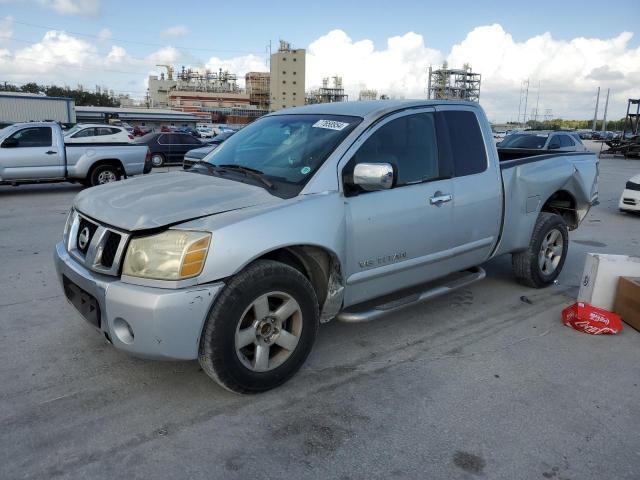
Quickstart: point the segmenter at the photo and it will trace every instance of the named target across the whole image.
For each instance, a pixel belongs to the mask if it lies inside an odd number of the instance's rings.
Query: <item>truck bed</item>
[[[502,235],[495,254],[507,253],[526,249],[530,240],[532,230],[541,207],[548,202],[554,202],[554,209],[562,213],[566,213],[565,219],[570,230],[576,228],[586,214],[589,208],[597,199],[597,189],[595,180],[598,172],[597,161],[593,153],[583,152],[553,153],[534,151],[539,154],[506,160],[500,158],[500,165],[504,195],[504,211]],[[564,192],[561,196],[557,196],[557,192]]]

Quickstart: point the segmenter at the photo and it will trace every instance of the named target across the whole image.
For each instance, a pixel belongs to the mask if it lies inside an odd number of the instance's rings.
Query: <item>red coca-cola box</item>
[[[601,308],[596,307],[584,302],[577,302],[562,310],[562,316],[564,324],[582,332],[595,335],[604,334],[615,334],[619,332],[623,329],[621,317],[614,313]]]

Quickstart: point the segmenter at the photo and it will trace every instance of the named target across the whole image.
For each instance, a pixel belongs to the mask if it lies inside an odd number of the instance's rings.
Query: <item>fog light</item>
[[[134,335],[133,330],[129,323],[125,320],[117,316],[113,323],[113,330],[117,338],[122,342],[126,344],[131,344],[134,340]]]

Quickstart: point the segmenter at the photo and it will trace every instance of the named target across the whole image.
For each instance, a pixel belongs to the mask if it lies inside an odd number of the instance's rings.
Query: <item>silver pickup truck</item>
[[[77,196],[54,255],[60,281],[70,303],[117,348],[145,358],[199,360],[205,372],[228,390],[247,393],[263,391],[283,383],[301,367],[312,347],[320,324],[335,318],[348,322],[363,322],[483,279],[481,264],[498,255],[512,254],[515,277],[532,288],[550,285],[563,268],[569,245],[568,230],[576,229],[597,199],[597,157],[587,153],[551,154],[501,161],[483,110],[475,103],[447,101],[376,101],[323,104],[289,109],[265,116],[234,135],[188,171],[159,174],[86,190]]]
[[[147,146],[124,143],[95,143],[85,144],[81,143],[65,144],[62,130],[58,124],[53,122],[31,122],[14,124],[0,130],[0,184],[18,185],[28,183],[41,183],[69,181],[82,183],[88,186],[94,186],[119,180],[125,177],[151,172],[151,157]]]

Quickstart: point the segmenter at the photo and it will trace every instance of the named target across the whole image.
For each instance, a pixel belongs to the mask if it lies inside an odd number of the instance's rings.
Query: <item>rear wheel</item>
[[[159,168],[164,166],[166,161],[164,155],[163,155],[159,153],[155,153],[151,156],[151,160],[153,167]]]
[[[512,254],[512,264],[515,275],[520,282],[528,286],[536,288],[543,288],[553,283],[562,270],[568,251],[569,240],[567,227],[562,217],[556,214],[541,211],[535,224],[529,247],[526,251]]]
[[[121,175],[120,171],[117,166],[109,165],[100,165],[93,169],[89,177],[88,182],[90,186],[95,186],[110,183],[121,180]]]
[[[217,299],[204,327],[200,345],[199,360],[204,371],[224,388],[240,393],[255,393],[265,391],[282,384],[298,371],[311,351],[318,329],[318,302],[314,291],[308,279],[296,269],[285,264],[268,260],[259,260],[234,277]]]

